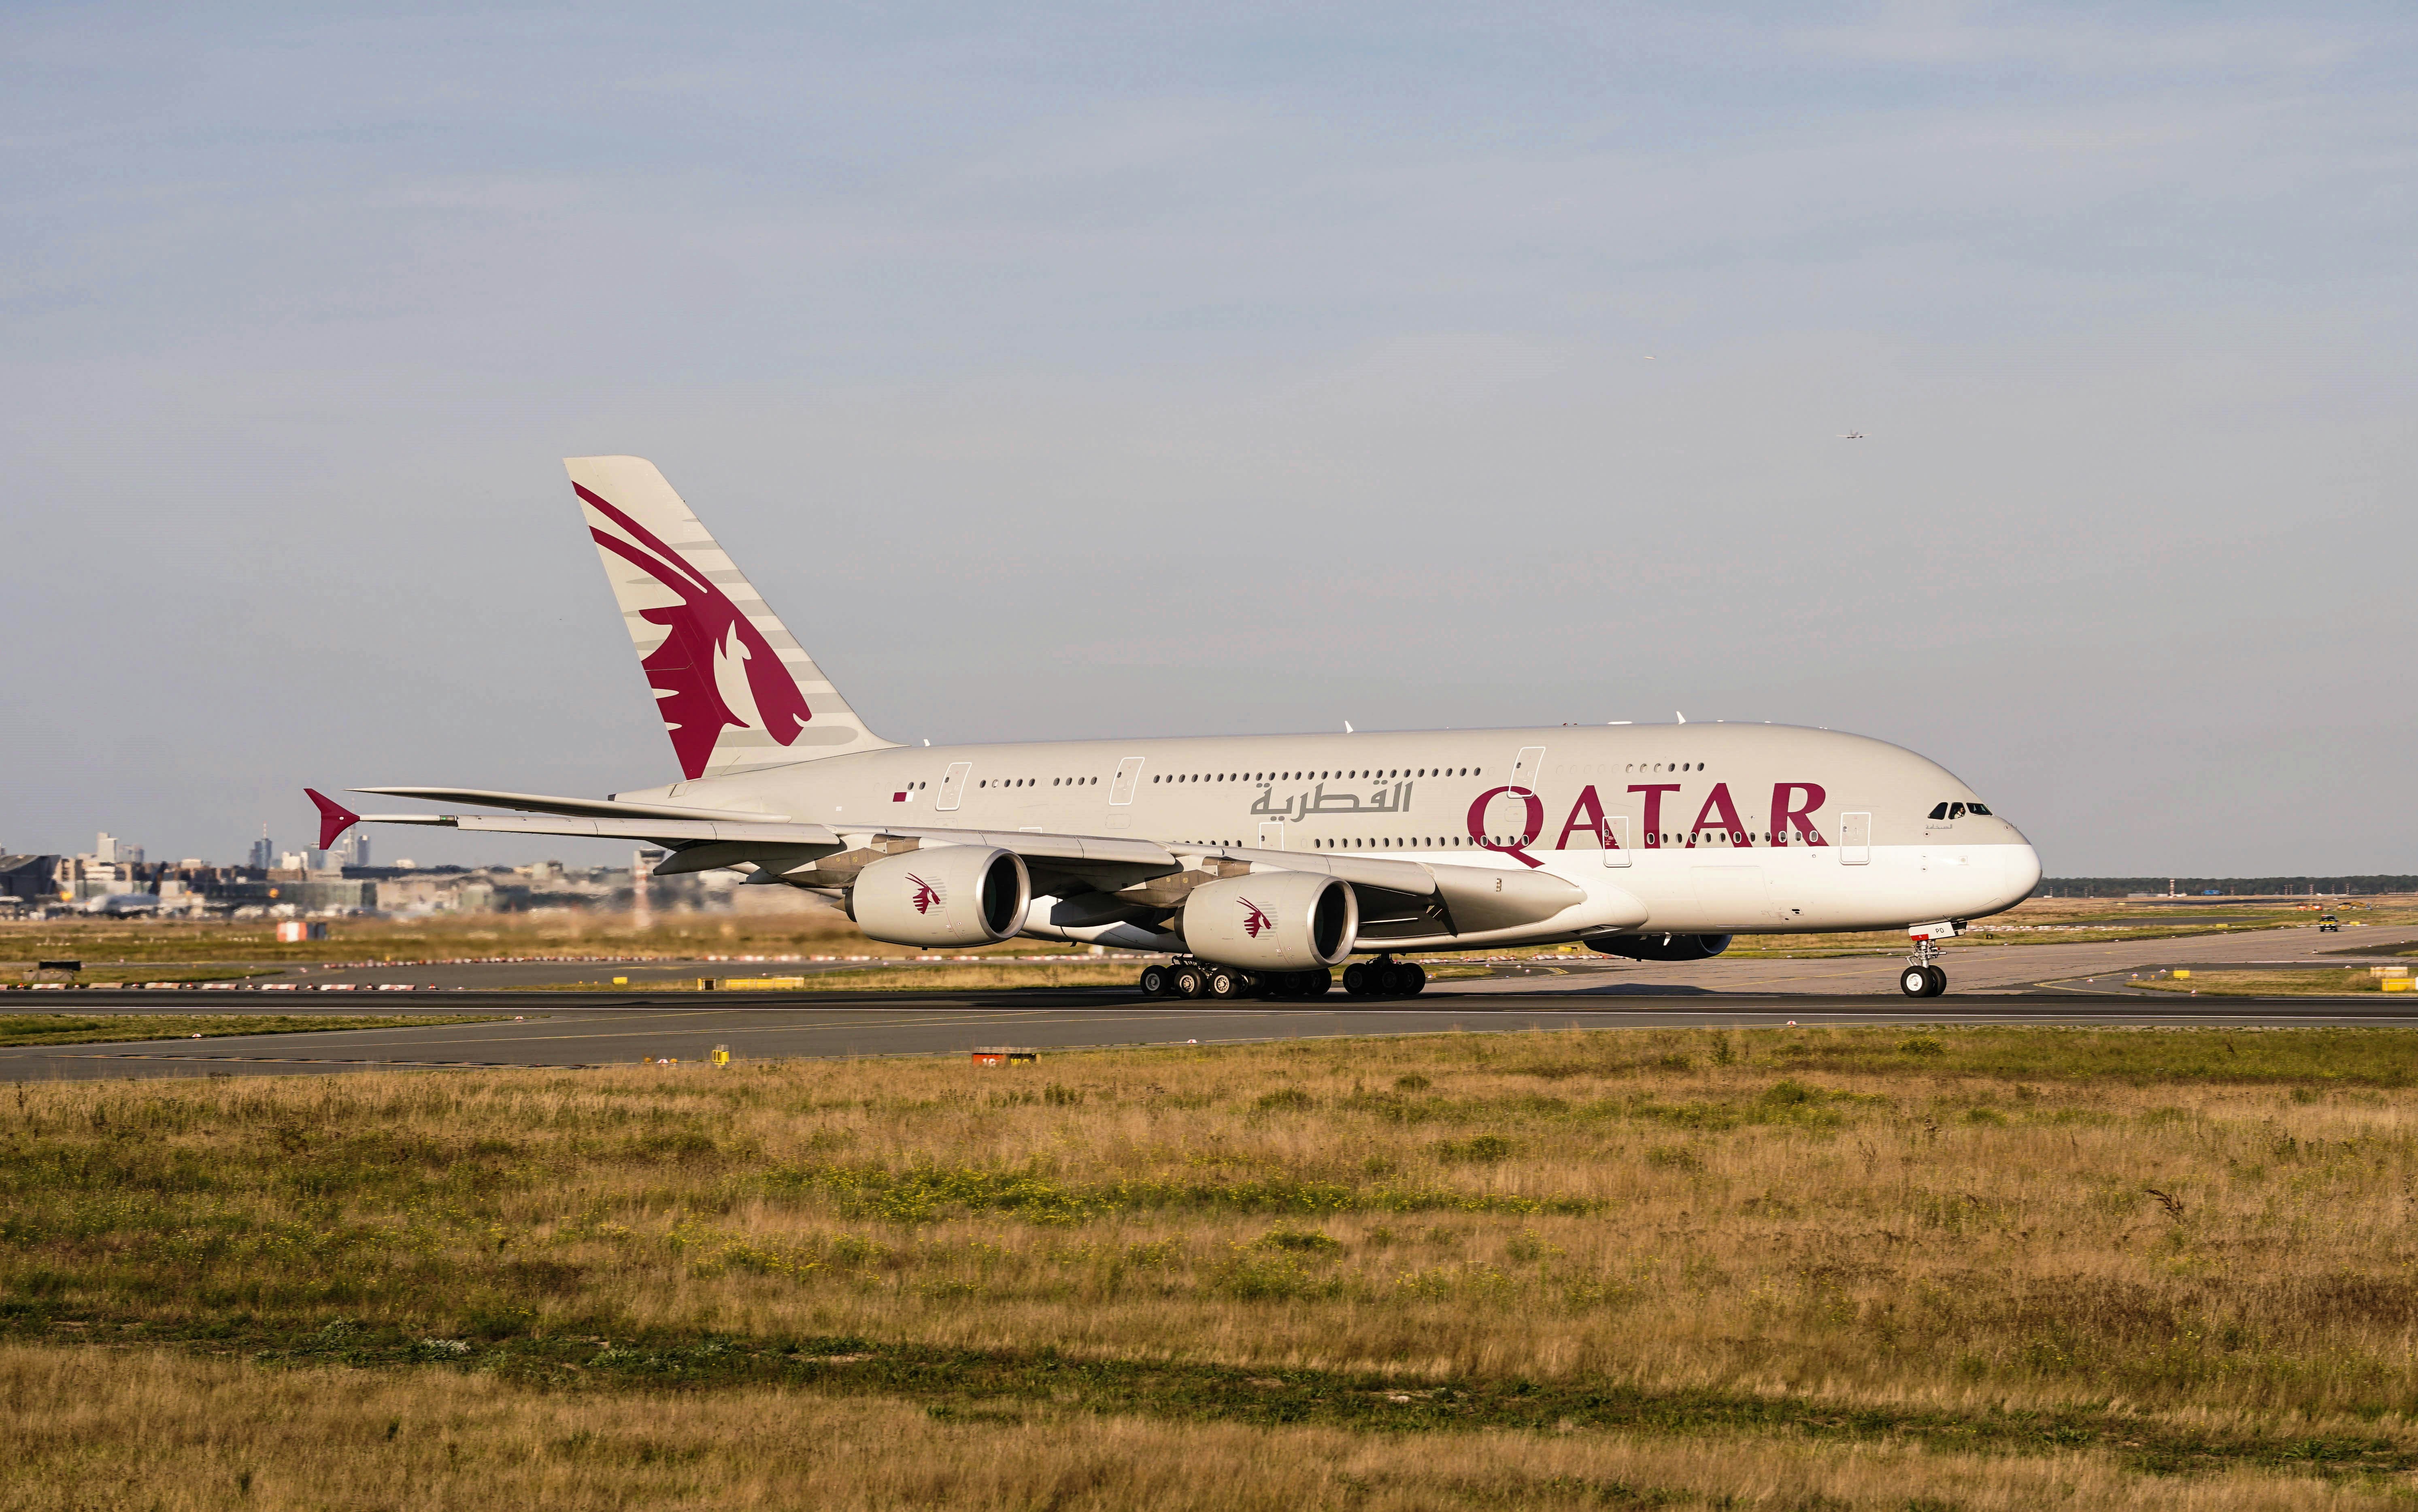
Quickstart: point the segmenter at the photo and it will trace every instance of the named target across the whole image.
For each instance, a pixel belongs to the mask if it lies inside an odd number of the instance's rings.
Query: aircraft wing
[[[973,830],[921,825],[826,826],[773,816],[467,789],[384,787],[360,791],[520,807],[537,813],[493,815],[436,813],[356,815],[313,789],[305,789],[322,813],[322,848],[356,821],[417,824],[476,832],[627,839],[658,845],[675,852],[654,869],[663,876],[753,864],[758,882],[816,887],[844,887],[871,861],[921,844],[988,846],[1016,852],[1026,863],[1035,893],[1123,893],[1136,909],[1165,912],[1187,891],[1183,878],[1283,870],[1318,872],[1348,881],[1364,895],[1364,937],[1416,937],[1505,927],[1550,917],[1585,897],[1584,891],[1558,877],[1497,868],[1230,847],[1171,846],[1129,837]],[[1163,899],[1147,883],[1173,878]]]
[[[783,816],[459,788],[388,787],[357,791],[536,810],[536,814],[356,814],[314,789],[305,790],[320,810],[322,848],[357,822],[416,824],[485,832],[628,839],[658,845],[678,852],[654,869],[659,876],[755,864],[761,881],[788,879],[804,886],[844,885],[865,862],[889,852],[891,840],[992,846],[1015,851],[1027,862],[1036,891],[1115,889],[1185,868],[1173,854],[1155,843],[1127,838],[888,825],[845,826],[792,822]],[[802,869],[829,861],[828,876],[806,875]]]

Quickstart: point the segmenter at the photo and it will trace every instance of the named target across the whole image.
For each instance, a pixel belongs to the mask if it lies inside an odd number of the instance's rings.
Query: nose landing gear
[[[1900,974],[1900,989],[1909,998],[1928,998],[1941,996],[1947,988],[1947,973],[1936,962],[1938,947],[1936,941],[1964,932],[1965,927],[1960,921],[1914,925],[1908,932],[1913,940],[1914,955]]]

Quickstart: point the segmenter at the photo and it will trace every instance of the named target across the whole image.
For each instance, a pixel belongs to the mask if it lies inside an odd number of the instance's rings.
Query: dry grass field
[[[137,970],[142,964],[289,963],[453,960],[498,957],[636,959],[824,954],[901,959],[920,952],[867,939],[835,910],[776,914],[711,913],[662,914],[644,924],[626,913],[440,914],[417,919],[334,920],[327,940],[278,942],[269,921],[81,919],[0,923],[0,980],[23,974],[39,958],[74,958],[86,963],[85,981],[152,979],[176,972]],[[2178,905],[2166,902],[2035,898],[1986,922],[1951,950],[1980,944],[2077,943],[2193,936],[2226,930],[2256,930],[2309,923],[2314,913],[2287,905]],[[1741,956],[1902,954],[1906,945],[1902,930],[1855,934],[1738,936],[1731,950]],[[2346,919],[2381,924],[2418,922],[2418,899],[2378,897],[2343,909]],[[1060,951],[1047,942],[1020,939],[973,954],[1020,955]]]
[[[0,1385],[14,1454],[0,1458],[0,1505],[1728,1506],[1740,1508],[2402,1505],[2418,1464],[2418,1036],[2387,1031],[2135,1032],[1944,1029],[1460,1035],[1062,1056],[1024,1070],[901,1061],[34,1086],[0,1092]]]
[[[326,939],[278,942],[272,921],[73,919],[0,923],[0,968],[21,972],[41,958],[74,958],[85,962],[92,979],[143,975],[107,970],[115,965],[146,962],[317,963],[516,958],[650,959],[824,953],[888,958],[912,957],[918,950],[867,940],[836,910],[770,914],[712,913],[662,914],[644,923],[628,913],[435,914],[421,918],[333,920]],[[1063,949],[1048,942],[1019,940],[974,954],[1033,955]]]

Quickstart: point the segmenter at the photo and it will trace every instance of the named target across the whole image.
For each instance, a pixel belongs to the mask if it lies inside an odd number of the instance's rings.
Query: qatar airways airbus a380
[[[1912,997],[1946,989],[1935,944],[2027,896],[2041,874],[2033,848],[1954,775],[1908,750],[1844,733],[1762,725],[1691,724],[904,747],[872,734],[655,467],[636,457],[570,458],[570,478],[684,773],[681,781],[595,800],[447,787],[367,787],[357,790],[516,813],[356,815],[315,791],[325,847],[355,821],[439,825],[472,831],[631,838],[668,849],[657,876],[725,868],[836,899],[869,937],[917,947],[964,947],[1021,936],[1171,954],[1140,975],[1153,995],[1294,998],[1324,994],[1342,962],[1346,990],[1367,997],[1416,994],[1426,976],[1395,955],[1569,942],[1646,961],[1695,960],[1721,954],[1733,934],[1907,928],[1912,946],[1899,984]]]

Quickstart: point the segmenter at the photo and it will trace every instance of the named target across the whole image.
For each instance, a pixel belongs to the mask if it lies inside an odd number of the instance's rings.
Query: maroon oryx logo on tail
[[[813,715],[790,674],[760,632],[719,587],[634,518],[586,487],[574,484],[576,494],[628,536],[628,540],[591,527],[591,537],[601,545],[650,574],[681,600],[679,603],[640,611],[640,618],[669,632],[660,645],[642,660],[686,777],[701,777],[725,727],[752,727],[748,710],[733,710],[716,670],[722,662],[743,664],[745,692],[762,729],[783,747],[792,744]]]
[[[1247,937],[1255,939],[1263,932],[1273,928],[1273,921],[1260,907],[1247,899],[1239,899],[1246,911],[1246,915],[1243,925]]]
[[[908,874],[908,878],[915,887],[912,904],[919,915],[927,913],[931,908],[941,905],[943,901],[941,890],[931,883],[913,874]]]

